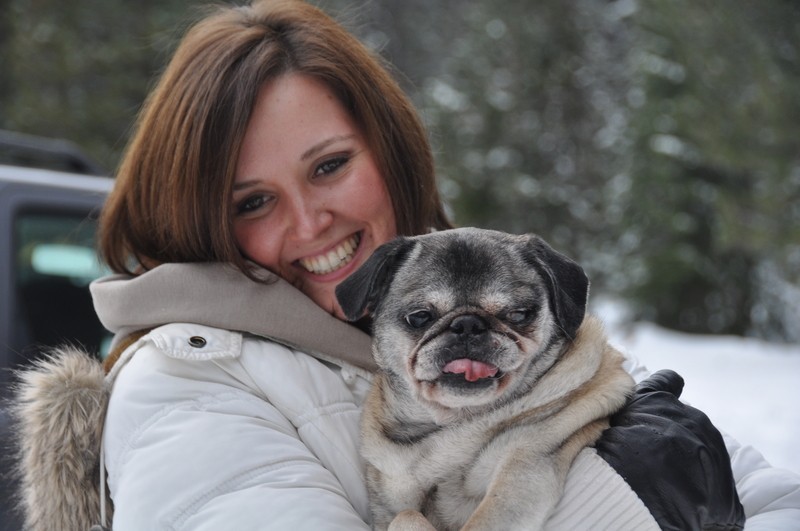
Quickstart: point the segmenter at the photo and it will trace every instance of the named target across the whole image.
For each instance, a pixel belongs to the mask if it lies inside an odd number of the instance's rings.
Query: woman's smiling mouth
[[[317,256],[299,259],[298,262],[306,271],[318,275],[328,274],[337,270],[348,264],[352,259],[357,249],[361,238],[360,233],[356,233],[345,240],[332,250],[326,253]]]

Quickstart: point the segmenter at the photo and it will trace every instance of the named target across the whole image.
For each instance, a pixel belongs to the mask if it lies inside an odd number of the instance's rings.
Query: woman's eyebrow
[[[315,156],[319,153],[335,143],[350,140],[356,138],[357,134],[350,134],[346,135],[336,135],[326,139],[316,144],[304,152],[301,156],[300,160],[305,161]],[[257,185],[259,181],[257,179],[247,180],[248,181],[235,182],[232,190],[237,191]]]
[[[324,140],[313,146],[304,152],[301,156],[301,161],[305,161],[311,158],[331,145],[341,141],[350,140],[356,137],[355,133],[347,135],[337,135]]]
[[[251,180],[247,181],[235,182],[233,185],[233,191],[237,191],[251,187],[257,184],[259,182],[256,180]]]

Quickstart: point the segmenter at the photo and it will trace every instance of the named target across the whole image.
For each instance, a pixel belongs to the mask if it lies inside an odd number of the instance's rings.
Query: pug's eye
[[[531,315],[531,311],[526,309],[519,309],[510,311],[506,315],[506,320],[513,324],[522,324],[528,321]]]
[[[433,318],[432,313],[426,310],[419,310],[406,315],[405,318],[406,322],[413,328],[421,328],[428,324]]]

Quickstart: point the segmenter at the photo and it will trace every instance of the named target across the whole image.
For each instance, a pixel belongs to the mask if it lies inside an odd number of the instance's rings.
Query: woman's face
[[[392,204],[385,185],[361,131],[327,86],[313,78],[299,74],[287,74],[269,82],[260,91],[246,132],[237,165],[232,199],[233,203],[235,239],[243,255],[292,283],[324,309],[339,317],[344,317],[333,293],[336,285],[362,265],[375,249],[396,236],[396,224]]]

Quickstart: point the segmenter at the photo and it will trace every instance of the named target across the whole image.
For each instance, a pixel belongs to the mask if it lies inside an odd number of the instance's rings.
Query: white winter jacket
[[[170,324],[154,330],[129,349],[115,367],[116,376],[108,410],[104,440],[109,487],[115,505],[114,530],[118,530],[331,529],[367,529],[368,508],[358,449],[359,406],[370,383],[357,368],[338,368],[274,342],[235,332],[193,324]]]
[[[329,316],[285,283],[257,284],[227,266],[216,264],[165,265],[132,280],[116,277],[98,282],[92,288],[98,313],[105,325],[121,337],[134,330],[156,327],[127,349],[103,384],[111,390],[103,438],[108,484],[114,503],[113,527],[116,531],[175,529],[289,529],[368,529],[367,499],[358,452],[358,416],[373,366],[366,334]],[[569,475],[564,497],[549,524],[550,529],[654,529],[655,522],[634,492],[598,455],[589,449],[580,456]],[[793,473],[770,467],[756,451],[726,438],[740,497],[748,517],[746,529],[800,529],[800,478]],[[638,381],[648,374],[632,362],[628,368]],[[48,489],[42,480],[31,488]]]

